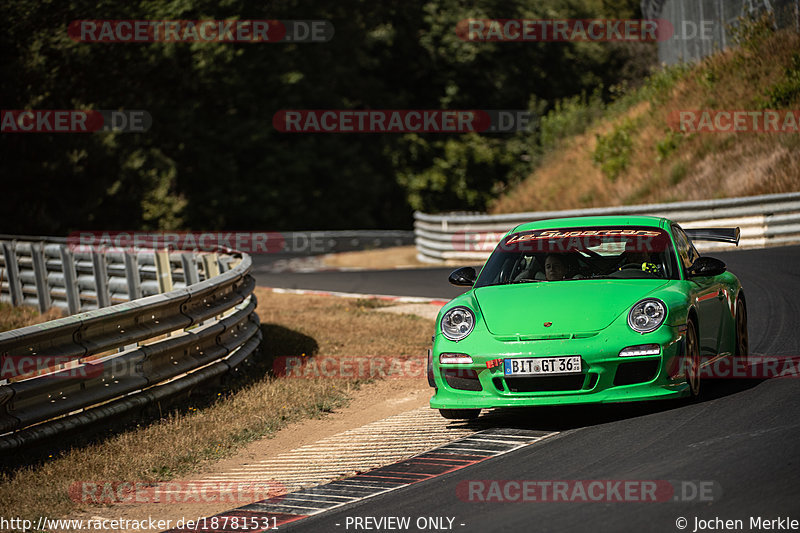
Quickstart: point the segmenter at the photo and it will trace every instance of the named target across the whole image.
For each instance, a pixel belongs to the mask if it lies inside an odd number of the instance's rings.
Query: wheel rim
[[[686,353],[687,363],[686,378],[689,385],[692,396],[696,398],[699,394],[700,382],[700,369],[699,371],[700,361],[699,352],[697,344],[696,335],[693,324],[690,323],[687,330]]]
[[[737,303],[736,329],[737,339],[737,355],[745,358],[748,354],[748,338],[746,314],[746,310],[740,299]]]

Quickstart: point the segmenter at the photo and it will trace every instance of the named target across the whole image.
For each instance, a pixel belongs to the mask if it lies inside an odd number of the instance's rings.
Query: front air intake
[[[481,391],[482,387],[478,378],[478,375],[476,371],[471,369],[443,369],[442,372],[444,379],[451,388],[459,390],[472,391]]]
[[[652,381],[656,377],[659,367],[660,359],[651,359],[653,360],[637,361],[620,363],[617,368],[613,383],[614,386],[630,385]]]

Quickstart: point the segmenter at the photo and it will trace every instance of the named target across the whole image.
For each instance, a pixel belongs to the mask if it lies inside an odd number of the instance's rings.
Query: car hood
[[[490,334],[502,336],[552,336],[597,331],[609,326],[618,316],[638,301],[666,284],[667,280],[637,280],[579,280],[555,282],[545,282],[482,287],[474,290],[474,295]],[[552,323],[548,328],[544,323]]]

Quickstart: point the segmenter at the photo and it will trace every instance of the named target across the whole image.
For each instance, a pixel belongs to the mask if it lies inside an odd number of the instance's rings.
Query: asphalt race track
[[[455,269],[438,267],[401,270],[385,270],[298,272],[269,273],[258,270],[259,260],[258,256],[253,256],[254,266],[252,274],[259,286],[293,289],[303,289],[357,293],[440,298],[450,299],[464,292],[464,288],[452,286],[447,281],[449,273]]]
[[[375,522],[361,522],[362,527],[355,527],[355,518],[410,517],[409,531],[419,531],[415,521],[420,517],[453,517],[452,530],[465,532],[522,531],[694,531],[696,519],[743,520],[743,531],[751,531],[750,518],[785,519],[772,527],[791,526],[786,517],[800,521],[800,379],[785,378],[768,380],[729,379],[703,382],[703,398],[698,402],[658,402],[619,406],[542,408],[494,412],[481,417],[483,425],[561,432],[556,436],[451,473],[282,526],[287,531],[371,531]],[[751,354],[800,355],[800,246],[713,254],[724,260],[742,281],[747,296]],[[676,480],[695,501],[637,502],[477,502],[457,497],[458,482],[469,480]],[[437,297],[450,297],[460,292],[446,283],[448,269],[420,269],[403,271],[257,275],[258,284],[265,286]],[[713,486],[711,501],[699,501],[694,489]],[[675,525],[681,516],[688,521],[684,530]],[[728,531],[722,524],[712,523],[713,530]]]

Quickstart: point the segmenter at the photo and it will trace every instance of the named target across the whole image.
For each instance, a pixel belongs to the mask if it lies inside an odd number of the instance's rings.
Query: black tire
[[[742,299],[738,297],[736,304],[736,315],[735,319],[736,329],[736,349],[735,354],[737,357],[746,358],[749,354],[749,339],[747,327],[747,316],[746,307]]]
[[[474,419],[478,417],[482,409],[439,409],[441,416],[446,419]]]
[[[697,330],[693,320],[689,319],[687,323],[686,339],[684,347],[685,351],[684,358],[684,367],[687,384],[689,385],[690,397],[696,400],[700,395],[700,354]]]

